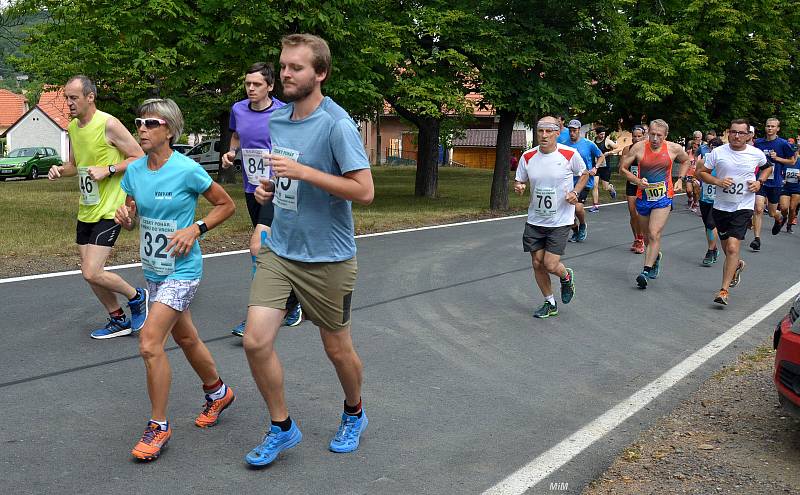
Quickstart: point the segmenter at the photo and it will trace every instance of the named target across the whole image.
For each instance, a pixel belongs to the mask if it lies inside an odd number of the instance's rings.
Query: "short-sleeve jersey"
[[[96,110],[91,120],[84,127],[80,127],[78,119],[73,119],[68,125],[68,132],[74,157],[80,181],[86,180],[84,171],[89,167],[107,167],[124,161],[126,157],[122,152],[108,142],[106,138],[106,126],[108,121],[112,116],[107,113]],[[118,174],[90,184],[88,188],[97,187],[99,191],[99,198],[95,199],[96,204],[89,204],[79,203],[78,220],[83,222],[92,223],[105,219],[113,219],[117,208],[124,203],[125,195],[120,188],[120,183],[123,174]],[[87,184],[81,184],[81,189],[86,190]]]
[[[576,149],[562,145],[557,145],[557,149],[550,153],[541,152],[538,146],[523,153],[517,168],[515,180],[519,182],[530,182],[531,200],[528,211],[527,223],[537,226],[548,227],[558,227],[574,224],[575,206],[567,202],[566,196],[574,187],[574,177],[578,177],[586,171],[586,166]]]
[[[269,127],[269,121],[274,111],[284,106],[283,102],[273,97],[272,103],[268,108],[261,110],[253,110],[248,99],[238,101],[232,106],[229,124],[230,130],[238,134],[241,148],[272,151]],[[253,193],[257,186],[249,182],[245,176],[243,182],[246,193]],[[242,166],[243,174],[246,167]]]
[[[777,137],[771,141],[765,138],[756,139],[754,146],[763,151],[767,161],[773,168],[769,178],[765,181],[764,185],[768,187],[781,187],[783,183],[783,165],[773,159],[768,155],[771,150],[775,151],[777,156],[786,159],[793,158],[794,152],[787,140]]]
[[[140,240],[148,245],[140,247],[147,253],[157,257],[166,255],[165,260],[173,255],[164,251],[166,234],[163,226],[172,225],[175,231],[188,227],[195,221],[195,211],[199,196],[209,189],[213,182],[210,176],[198,163],[178,152],[173,152],[165,164],[155,172],[147,167],[147,156],[137,159],[128,166],[121,185],[122,189],[136,201],[137,213],[141,235]],[[159,282],[167,279],[184,280],[194,280],[202,277],[202,256],[199,244],[197,240],[188,254],[174,258],[174,271],[168,274],[159,274],[144,268],[148,266],[143,262],[144,276],[148,281]],[[146,231],[149,226],[153,226],[148,237]]]
[[[734,184],[726,188],[717,185],[714,203],[714,209],[730,212],[741,210],[753,210],[755,201],[755,194],[748,189],[749,182],[755,181],[758,168],[766,164],[766,159],[762,151],[747,144],[745,149],[738,151],[731,149],[729,144],[725,144],[716,148],[705,156],[705,168],[716,172],[716,177],[723,179],[730,177],[734,180]]]
[[[305,262],[333,262],[351,259],[356,253],[351,203],[307,182],[280,178],[278,182],[273,200],[275,214],[267,244],[274,253],[284,258]],[[361,137],[355,123],[345,110],[327,96],[312,114],[300,120],[292,120],[294,105],[290,103],[274,112],[270,121],[270,133],[272,137],[273,152],[293,157],[298,162],[328,174],[342,176],[346,173],[370,168]]]
[[[595,168],[596,160],[603,154],[600,148],[592,141],[585,138],[580,138],[576,144],[570,140],[565,145],[577,150],[581,156],[588,170]],[[590,176],[586,186],[588,188],[593,188],[594,184],[594,177]],[[574,180],[576,184],[578,179],[577,177]]]

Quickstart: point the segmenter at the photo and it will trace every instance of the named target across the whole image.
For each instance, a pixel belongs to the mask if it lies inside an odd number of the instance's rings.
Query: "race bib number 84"
[[[264,163],[263,154],[268,150],[256,149],[246,149],[244,148],[241,150],[242,154],[242,162],[248,182],[253,185],[259,186],[261,177],[269,179],[271,174],[271,167],[267,164]]]
[[[169,238],[177,229],[177,224],[175,220],[162,220],[145,217],[140,217],[140,255],[143,269],[161,275],[168,275],[174,272],[175,268],[175,258],[165,251],[169,242]]]

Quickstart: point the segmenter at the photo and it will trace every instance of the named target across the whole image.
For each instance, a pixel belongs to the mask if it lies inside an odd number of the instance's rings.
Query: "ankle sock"
[[[545,296],[545,300],[550,303],[550,304],[555,306],[555,299],[553,294],[547,296]]]
[[[344,403],[344,410],[345,414],[347,414],[351,416],[362,417],[362,402],[360,398],[358,405],[352,406],[348,406],[345,400]]]
[[[210,391],[206,390],[206,394],[208,395],[210,399],[214,400],[218,400],[222,399],[225,395],[227,391],[228,387],[223,383],[219,379],[220,386],[216,390]],[[204,389],[205,391],[205,386]]]
[[[126,317],[124,311],[120,308],[110,313],[109,312],[110,317],[115,320],[120,321],[125,320]]]
[[[132,302],[138,299],[140,294],[140,292],[138,288],[137,287],[135,296],[133,298],[129,298],[128,301],[131,302]]]
[[[161,431],[167,431],[169,427],[169,424],[167,420],[162,421],[158,421],[150,418],[150,422],[158,425]]]
[[[277,426],[284,432],[288,431],[291,429],[292,421],[291,417],[286,417],[288,418],[282,421],[271,421],[271,425]]]

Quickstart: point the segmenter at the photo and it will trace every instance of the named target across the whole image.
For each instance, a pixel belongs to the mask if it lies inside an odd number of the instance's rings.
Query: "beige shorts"
[[[293,290],[302,307],[303,314],[317,326],[332,330],[344,329],[350,325],[352,296],[357,276],[357,265],[356,258],[339,262],[326,262],[312,263],[295,261],[280,257],[263,246],[257,260],[257,269],[251,287],[249,305],[273,308],[283,310],[287,309],[287,300]]]

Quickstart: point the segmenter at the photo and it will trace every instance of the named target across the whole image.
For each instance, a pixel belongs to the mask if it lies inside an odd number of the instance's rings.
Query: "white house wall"
[[[44,146],[53,148],[58,151],[62,159],[66,159],[68,151],[68,141],[66,131],[62,130],[39,109],[35,108],[14,126],[7,134],[7,150],[11,150],[19,148]]]

